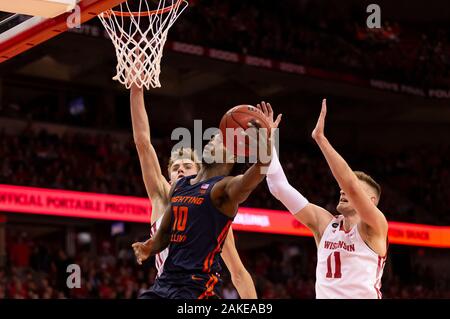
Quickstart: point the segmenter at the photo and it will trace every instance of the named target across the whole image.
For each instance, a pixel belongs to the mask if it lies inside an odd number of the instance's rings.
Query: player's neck
[[[220,164],[217,165],[203,165],[201,169],[198,173],[193,182],[197,183],[198,182],[209,179],[216,176],[228,175],[230,170],[228,166],[229,165]]]
[[[348,215],[344,215],[343,226],[343,227],[345,231],[349,231],[356,225],[360,222],[360,220],[359,216],[355,213],[355,214]]]

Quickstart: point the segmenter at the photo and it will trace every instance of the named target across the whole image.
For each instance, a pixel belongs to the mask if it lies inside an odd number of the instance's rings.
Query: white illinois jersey
[[[155,255],[155,264],[157,271],[157,277],[159,277],[163,271],[163,267],[166,259],[168,255],[168,248],[166,248],[166,249]],[[163,215],[161,217],[154,222],[151,227],[151,231],[150,236],[152,237],[155,235],[161,224]]]
[[[325,230],[320,242],[318,249],[316,275],[316,298],[321,299],[381,299],[381,280],[386,259],[386,257],[381,257],[368,247],[361,236],[356,225],[348,232],[344,231],[343,224],[344,216],[340,215],[332,220]]]

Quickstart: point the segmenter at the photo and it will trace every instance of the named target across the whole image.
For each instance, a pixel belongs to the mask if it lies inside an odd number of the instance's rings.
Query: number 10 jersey
[[[221,272],[219,260],[221,251],[233,219],[225,215],[216,208],[212,202],[210,195],[211,190],[215,184],[221,180],[224,176],[219,176],[191,185],[190,181],[195,177],[195,175],[181,178],[176,185],[171,200],[171,233],[168,256],[164,264],[163,274],[167,275],[172,273],[207,274]]]

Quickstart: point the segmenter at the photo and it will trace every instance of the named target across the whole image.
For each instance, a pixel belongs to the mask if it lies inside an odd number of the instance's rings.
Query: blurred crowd
[[[139,164],[134,145],[121,143],[111,135],[96,135],[80,133],[69,133],[62,136],[51,134],[46,131],[34,132],[26,129],[21,135],[8,136],[4,132],[0,132],[0,155],[2,159],[0,166],[0,183],[55,188],[62,188],[81,191],[145,196],[145,191],[140,172]]]
[[[20,134],[11,136],[0,130],[0,183],[81,191],[146,197],[145,189],[134,143],[131,139],[124,142],[108,134],[67,133],[61,136],[44,131],[35,131],[27,128]],[[380,206],[390,220],[446,225],[450,224],[450,209],[447,204],[450,199],[450,171],[448,165],[450,158],[450,146],[440,148],[413,150],[386,155],[355,154],[352,150],[340,149],[354,170],[362,170],[373,176],[381,185],[383,190]],[[291,184],[298,189],[312,202],[322,206],[334,213],[339,195],[339,189],[327,165],[318,149],[309,145],[294,148],[284,144],[281,149],[280,159]],[[284,210],[284,206],[271,195],[265,183],[261,183],[243,206],[258,207]],[[166,174],[171,145],[169,140],[154,140],[163,173]],[[244,164],[238,164],[236,173],[241,173],[245,169]]]
[[[128,247],[114,250],[109,242],[103,242],[100,253],[94,256],[87,252],[80,252],[74,257],[68,257],[60,247],[52,249],[39,243],[23,242],[29,250],[20,247],[20,241],[10,246],[10,258],[6,268],[0,268],[0,298],[28,299],[73,298],[128,299],[137,297],[154,283],[155,275],[154,260],[150,259],[141,266],[136,264],[132,251]],[[307,244],[298,244],[276,243],[266,247],[239,251],[243,261],[253,278],[259,299],[313,299],[315,295],[315,264],[316,258],[312,241]],[[450,278],[436,275],[431,269],[417,264],[412,265],[413,279],[408,280],[394,271],[388,261],[383,279],[382,293],[384,298],[450,298]],[[223,283],[218,292],[226,299],[236,299],[240,297],[232,284],[225,266],[222,276]],[[81,272],[80,288],[69,289],[66,282],[68,277],[67,266],[74,263],[79,264]],[[17,259],[19,249],[22,258]],[[416,254],[420,253],[420,248]]]
[[[232,0],[228,1],[212,0],[198,0],[193,2],[183,15],[182,20],[174,25],[171,37],[177,40],[221,49],[297,63],[309,66],[325,68],[329,71],[341,71],[354,73],[364,76],[423,86],[449,85],[450,65],[450,34],[445,26],[432,25],[415,28],[383,19],[381,29],[370,29],[366,27],[367,14],[364,6],[360,4],[347,12],[339,1],[273,1],[263,0],[255,2]]]

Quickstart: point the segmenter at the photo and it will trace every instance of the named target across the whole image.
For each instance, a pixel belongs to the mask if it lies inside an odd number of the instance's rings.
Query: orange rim
[[[109,10],[105,12],[106,17],[110,17],[112,15],[124,17],[129,17],[134,16],[132,17],[143,16],[149,16],[158,14],[162,14],[166,13],[170,11],[174,8],[179,7],[184,0],[178,0],[176,3],[170,6],[163,8],[155,10],[148,11],[134,12],[125,12],[121,11]]]

